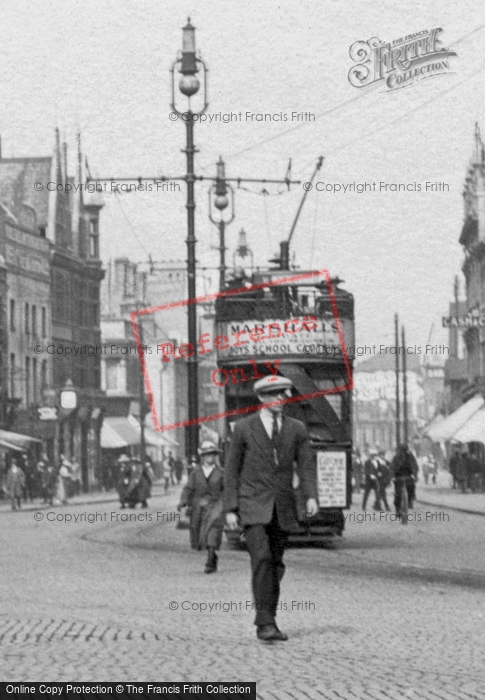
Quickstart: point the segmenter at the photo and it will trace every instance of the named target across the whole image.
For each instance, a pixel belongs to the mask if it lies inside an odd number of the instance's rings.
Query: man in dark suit
[[[257,381],[253,388],[263,405],[259,412],[236,423],[226,464],[225,474],[224,503],[227,524],[230,529],[237,529],[240,523],[244,529],[245,538],[251,559],[253,593],[256,611],[257,638],[266,641],[285,641],[289,638],[277,628],[275,620],[281,582],[284,572],[283,556],[289,532],[298,526],[293,481],[293,463],[297,463],[301,487],[305,497],[308,516],[316,515],[318,511],[315,461],[312,454],[306,429],[302,422],[282,415],[283,405],[270,403],[285,399],[293,385],[288,378],[269,376]]]

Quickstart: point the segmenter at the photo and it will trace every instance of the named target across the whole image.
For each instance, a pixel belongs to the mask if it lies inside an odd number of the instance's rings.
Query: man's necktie
[[[272,434],[272,438],[273,442],[275,441],[278,435],[278,425],[277,416],[275,413],[273,416]]]
[[[279,463],[276,444],[277,446],[278,432],[278,426],[277,415],[273,414],[272,437],[273,448],[274,460],[277,467]]]

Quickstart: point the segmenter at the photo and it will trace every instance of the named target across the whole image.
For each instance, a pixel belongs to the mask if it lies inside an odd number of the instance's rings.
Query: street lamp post
[[[235,216],[234,201],[234,189],[226,182],[225,173],[225,164],[221,156],[217,164],[217,169],[216,182],[209,190],[209,219],[219,228],[220,248],[220,275],[219,290],[223,291],[225,287],[225,275],[226,271],[225,254],[226,250],[225,241],[225,227],[233,221]],[[229,206],[228,189],[231,194],[231,210],[230,217],[226,219],[223,218],[223,212]],[[220,216],[219,220],[215,219],[212,212],[212,207],[215,207],[220,212]]]
[[[194,185],[195,181],[194,160],[195,147],[193,135],[194,117],[205,112],[208,106],[207,99],[207,69],[205,63],[196,55],[195,44],[195,28],[190,22],[190,17],[183,31],[183,46],[181,54],[174,62],[171,69],[172,79],[172,109],[186,124],[186,149],[187,172],[185,178],[187,185],[187,238],[188,312],[188,342],[194,349],[194,354],[188,358],[188,427],[188,456],[190,464],[195,464],[198,460],[198,395],[197,322],[196,294],[195,219],[195,210]],[[175,70],[176,66],[182,75],[178,86],[181,93],[188,98],[189,108],[183,113],[176,108],[175,93]],[[199,91],[200,83],[196,74],[202,66],[204,77],[204,90],[203,107],[198,111],[192,109],[190,99]]]

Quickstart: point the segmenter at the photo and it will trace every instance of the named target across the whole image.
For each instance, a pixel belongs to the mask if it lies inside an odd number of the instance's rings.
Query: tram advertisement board
[[[346,507],[347,495],[347,470],[346,466],[347,462],[347,456],[345,451],[317,451],[317,478],[318,498],[320,507],[324,508],[329,507]]]
[[[312,315],[288,319],[267,319],[263,321],[252,320],[223,323],[218,324],[218,332],[229,341],[224,345],[220,344],[218,350],[219,359],[228,358],[252,357],[260,355],[269,356],[302,355],[312,352],[326,353],[329,357],[342,354],[336,319],[332,317],[328,318],[318,318]],[[349,319],[340,320],[346,347],[353,346],[353,322]]]

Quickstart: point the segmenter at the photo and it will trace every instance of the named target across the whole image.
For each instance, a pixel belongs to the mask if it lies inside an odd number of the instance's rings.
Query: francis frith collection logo
[[[444,74],[450,70],[449,58],[456,56],[456,52],[444,48],[438,38],[439,34],[443,31],[440,27],[429,30],[423,30],[389,42],[382,41],[375,36],[367,41],[356,41],[350,48],[350,57],[356,64],[349,71],[348,78],[351,85],[358,88],[366,87],[383,81],[388,91],[406,87],[421,79]]]

